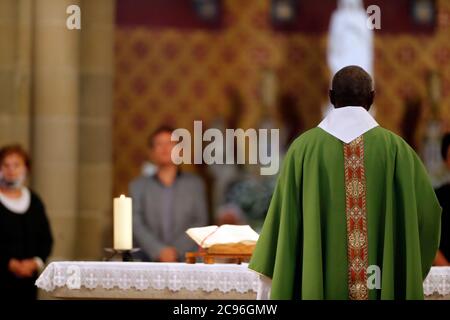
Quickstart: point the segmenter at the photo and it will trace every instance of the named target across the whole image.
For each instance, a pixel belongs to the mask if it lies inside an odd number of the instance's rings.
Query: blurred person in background
[[[50,254],[53,242],[52,235],[44,205],[38,195],[27,187],[25,183],[30,167],[30,160],[28,155],[21,146],[17,145],[4,146],[0,151],[0,248],[1,252],[0,259],[0,290],[7,298],[32,300],[37,298],[37,290],[34,284],[38,276],[38,272],[42,270],[45,261]]]
[[[435,260],[435,265],[442,266],[449,266],[450,256],[450,233],[449,235],[450,227],[450,181],[436,190],[436,194],[441,206],[443,208],[441,224],[441,240],[439,250],[437,256]],[[447,167],[450,171],[450,133],[447,133],[443,138],[441,151],[443,159]]]
[[[140,176],[130,183],[129,189],[133,202],[133,229],[135,243],[142,251],[136,255],[138,259],[147,261],[168,262],[184,261],[184,254],[189,251],[196,251],[196,243],[188,237],[185,232],[188,228],[205,226],[208,222],[207,207],[204,184],[201,179],[194,174],[183,172],[172,162],[171,153],[176,142],[171,141],[171,135],[174,130],[167,126],[162,126],[153,132],[148,139],[149,157],[157,168],[154,174],[150,176]]]

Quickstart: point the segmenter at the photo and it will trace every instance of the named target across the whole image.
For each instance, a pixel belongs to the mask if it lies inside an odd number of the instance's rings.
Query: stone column
[[[98,259],[102,257],[104,247],[112,245],[105,240],[112,231],[107,227],[110,223],[112,200],[112,167],[111,134],[113,83],[114,31],[115,0],[81,0],[82,21],[81,38],[80,126],[79,145],[79,211],[76,255],[78,259]]]
[[[30,103],[31,57],[32,33],[31,25],[32,21],[32,0],[0,0],[0,7],[0,113],[0,146],[11,143],[21,143],[27,150],[29,146],[30,128]]]
[[[17,24],[17,6],[14,0],[5,0],[0,2],[0,98],[0,146],[10,142],[11,134],[11,126],[12,116],[14,109],[14,74],[15,64]]]
[[[15,104],[16,110],[15,115],[15,119],[11,122],[15,124],[12,130],[15,141],[23,145],[28,150],[30,149],[32,124],[31,116],[32,82],[32,61],[33,39],[33,16],[34,0],[16,0],[18,8],[17,43],[15,77],[14,81],[16,97],[15,98]]]
[[[39,0],[35,2],[34,19],[34,46],[33,55],[34,69],[33,114],[34,118],[32,140],[33,174],[33,186],[41,196],[46,206],[52,227],[55,243],[52,256],[57,259],[73,259],[75,255],[76,222],[78,194],[78,133],[79,91],[79,41],[80,31],[66,29],[66,8],[70,5],[80,3],[75,0]]]

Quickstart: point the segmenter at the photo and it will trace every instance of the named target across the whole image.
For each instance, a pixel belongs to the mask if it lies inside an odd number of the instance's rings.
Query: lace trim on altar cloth
[[[450,267],[432,267],[424,282],[424,295],[429,296],[434,294],[438,294],[443,296],[450,295]]]
[[[58,287],[66,286],[70,289],[79,289],[83,287],[90,289],[100,288],[109,289],[118,288],[123,290],[134,289],[142,291],[151,288],[159,290],[168,289],[172,291],[178,291],[183,288],[190,291],[201,290],[208,292],[218,290],[225,293],[234,290],[240,293],[245,293],[251,291],[258,292],[259,280],[258,275],[248,269],[246,264],[239,265],[223,264],[204,265],[200,264],[182,264],[123,262],[53,262],[48,266],[37,280],[36,285],[40,288],[49,292]]]

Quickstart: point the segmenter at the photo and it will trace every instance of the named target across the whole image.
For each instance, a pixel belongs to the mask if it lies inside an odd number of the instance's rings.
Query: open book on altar
[[[213,225],[211,226],[201,227],[195,228],[191,228],[186,231],[187,235],[191,238],[202,248],[216,251],[217,250],[223,252],[247,251],[249,248],[253,249],[259,237],[259,235],[248,225],[225,225],[219,226]]]

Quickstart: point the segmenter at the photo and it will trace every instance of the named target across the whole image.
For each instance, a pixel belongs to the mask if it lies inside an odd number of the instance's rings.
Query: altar
[[[259,276],[248,269],[246,264],[239,265],[235,264],[196,264],[172,263],[121,262],[51,262],[36,281],[38,287],[50,293],[51,297],[69,299],[185,299],[255,299],[259,283]]]
[[[51,262],[36,281],[37,287],[48,292],[53,298],[68,299],[212,299],[255,300],[261,287],[259,276],[248,268],[247,264],[196,264],[172,263],[120,262],[86,262],[64,261],[64,262]],[[439,299],[450,300],[450,267],[433,267],[424,282],[425,299]]]

